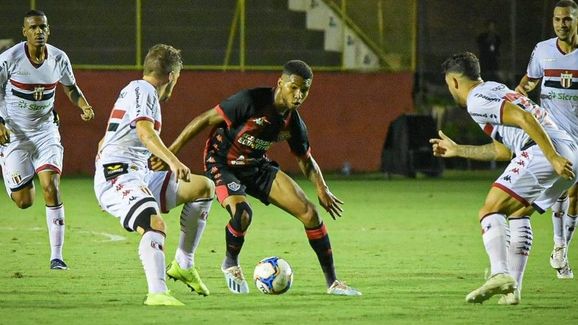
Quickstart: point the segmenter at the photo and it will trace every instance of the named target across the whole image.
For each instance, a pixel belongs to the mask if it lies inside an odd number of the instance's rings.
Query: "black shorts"
[[[205,175],[215,182],[217,198],[220,203],[229,196],[234,195],[244,195],[248,194],[258,199],[266,205],[270,205],[269,195],[274,180],[279,169],[279,165],[273,161],[262,161],[255,165],[247,166],[231,166],[220,163],[205,163],[206,170]]]

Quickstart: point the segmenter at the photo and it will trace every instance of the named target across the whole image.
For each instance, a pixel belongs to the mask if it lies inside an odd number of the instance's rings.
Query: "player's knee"
[[[142,229],[142,233],[149,231],[155,231],[160,232],[164,234],[166,231],[166,227],[163,219],[157,211],[154,208],[150,207],[143,210],[135,219],[133,228],[136,230]]]
[[[54,201],[58,201],[59,192],[58,187],[57,185],[51,182],[46,185],[42,187],[43,191],[43,195],[46,201],[55,204],[59,203],[57,202],[52,202]]]
[[[252,219],[252,210],[247,202],[240,202],[235,205],[235,210],[232,214],[231,220],[231,224],[235,230],[242,231],[240,232],[245,232],[248,228],[251,223]],[[231,213],[230,209],[227,210]]]
[[[34,201],[34,197],[28,193],[21,193],[15,194],[17,193],[12,193],[11,196],[12,199],[18,208],[22,209],[26,209],[32,206]]]
[[[319,213],[317,209],[314,204],[308,201],[305,208],[304,212],[300,215],[298,216],[299,220],[301,220],[305,227],[315,227],[320,225],[321,221]]]
[[[27,198],[25,198],[13,199],[18,208],[22,209],[26,209],[32,206],[33,204],[33,199],[29,197]]]

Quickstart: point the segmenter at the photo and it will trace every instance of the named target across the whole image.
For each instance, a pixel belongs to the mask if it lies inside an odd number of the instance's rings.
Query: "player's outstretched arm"
[[[84,95],[78,86],[76,84],[71,86],[64,86],[65,92],[67,96],[71,102],[82,110],[81,117],[84,121],[88,121],[94,119],[94,112],[92,108],[88,103]]]
[[[182,148],[182,147],[203,130],[209,126],[213,126],[224,122],[224,118],[213,108],[199,115],[192,120],[181,132],[177,138],[169,147],[170,151],[176,155]]]
[[[464,158],[484,161],[501,160],[510,160],[512,155],[509,149],[502,144],[494,140],[492,143],[481,145],[459,145],[441,131],[438,132],[440,138],[434,138],[429,140],[432,146],[433,155],[437,157],[449,158],[452,157],[460,157]]]
[[[321,171],[317,163],[311,155],[307,155],[306,157],[297,157],[298,164],[304,175],[315,185],[317,196],[322,207],[330,214],[332,218],[341,217],[343,210],[341,206],[344,202],[331,193],[324,179]]]
[[[571,179],[575,177],[572,167],[572,163],[567,159],[559,154],[554,147],[550,138],[542,126],[537,120],[535,116],[529,112],[524,110],[518,106],[506,101],[503,109],[502,118],[502,122],[506,125],[514,126],[523,129],[540,148],[557,173],[567,179]]]
[[[515,89],[516,92],[521,94],[528,97],[528,93],[535,89],[535,88],[540,81],[540,79],[530,78],[525,74],[520,81],[518,85]]]
[[[157,133],[155,131],[153,122],[146,120],[139,120],[136,124],[136,132],[143,145],[153,154],[161,159],[168,164],[170,170],[174,173],[177,178],[188,182],[190,178],[190,171],[188,167],[181,163],[178,159],[164,144]]]

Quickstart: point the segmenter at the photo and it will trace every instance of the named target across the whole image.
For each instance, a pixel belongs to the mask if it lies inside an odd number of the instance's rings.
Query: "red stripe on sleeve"
[[[229,128],[232,124],[232,122],[229,118],[225,113],[220,105],[218,105],[214,107],[219,115],[222,116],[226,123]]]

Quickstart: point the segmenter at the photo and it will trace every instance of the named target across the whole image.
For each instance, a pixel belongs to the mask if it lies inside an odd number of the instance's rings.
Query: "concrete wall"
[[[414,76],[410,73],[380,74],[335,73],[316,72],[309,97],[300,110],[309,130],[312,153],[324,171],[338,171],[346,160],[350,163],[354,171],[379,171],[381,150],[389,123],[402,113],[413,112],[412,91]],[[96,111],[96,119],[86,124],[79,118],[80,111],[70,104],[59,87],[56,106],[61,118],[61,132],[65,149],[64,174],[92,174],[94,169],[94,158],[98,141],[103,136],[109,114],[119,92],[129,81],[140,78],[140,73],[117,71],[76,71],[77,82]],[[262,86],[275,86],[279,72],[207,72],[183,71],[170,101],[163,105],[163,124],[161,137],[169,145],[193,117],[214,106],[222,100],[241,89]],[[196,173],[202,172],[202,154],[208,130],[195,138],[179,156]],[[279,162],[284,170],[294,172],[299,170],[294,158],[290,153],[286,143],[278,143],[271,149],[269,157]]]

